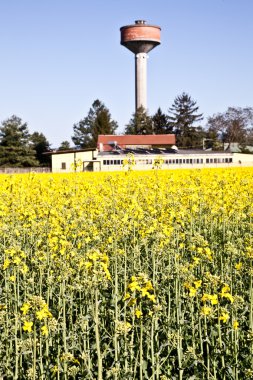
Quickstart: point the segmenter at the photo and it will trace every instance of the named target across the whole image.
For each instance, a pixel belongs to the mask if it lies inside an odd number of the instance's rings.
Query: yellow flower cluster
[[[13,247],[11,248],[5,249],[4,253],[5,259],[2,266],[3,270],[5,270],[10,267],[12,268],[12,272],[16,267],[22,274],[26,274],[28,270],[28,266],[27,266],[25,261],[26,259],[26,255],[24,251],[17,247]],[[15,276],[11,276],[10,279],[13,280],[15,279]]]
[[[123,161],[123,167],[125,168],[129,171],[131,171],[135,165],[135,158],[133,153],[128,153],[126,157]]]
[[[194,297],[197,293],[198,289],[200,288],[202,284],[202,280],[196,280],[192,282],[192,284],[188,282],[185,282],[184,285],[185,288],[188,289],[189,293],[188,292],[189,296],[190,297]]]
[[[125,295],[123,299],[127,304],[127,306],[134,306],[134,315],[139,319],[143,316],[144,310],[145,308],[145,314],[152,316],[154,310],[153,305],[157,303],[156,299],[153,286],[151,282],[145,274],[140,274],[137,276],[132,276],[127,288],[128,290]]]
[[[154,169],[161,169],[164,162],[164,159],[162,157],[158,157],[154,159],[153,168]]]
[[[156,301],[155,295],[153,293],[154,289],[151,282],[147,277],[145,274],[141,274],[138,276],[132,276],[131,279],[130,283],[128,284],[128,288],[129,292],[127,292],[124,298],[124,300],[131,300],[131,304],[133,304],[136,299],[136,298],[140,297],[141,298],[145,298],[145,297],[153,303],[157,302]],[[130,301],[128,301],[129,305]]]
[[[109,264],[109,258],[106,254],[102,253],[97,250],[94,250],[86,254],[86,258],[80,261],[80,267],[84,266],[88,273],[92,275],[93,276],[97,276],[97,278],[101,277],[111,281],[111,275],[108,268]]]
[[[27,302],[23,303],[22,307],[20,309],[22,313],[22,316],[25,316],[25,318],[21,318],[24,320],[23,326],[23,330],[29,332],[31,332],[34,325],[36,321],[37,320],[44,323],[44,324],[41,328],[41,334],[45,336],[48,336],[48,328],[46,323],[49,318],[52,318],[52,316],[51,312],[50,312],[47,304],[41,297],[37,296],[32,296]]]

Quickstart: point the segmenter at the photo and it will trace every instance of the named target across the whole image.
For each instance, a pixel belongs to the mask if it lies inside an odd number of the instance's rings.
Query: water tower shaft
[[[127,48],[135,54],[135,110],[142,106],[145,109],[147,109],[147,57],[148,59],[147,53],[160,44],[160,35],[161,29],[159,26],[147,25],[144,20],[137,20],[134,25],[130,25],[124,26],[120,28],[121,36],[121,44]]]

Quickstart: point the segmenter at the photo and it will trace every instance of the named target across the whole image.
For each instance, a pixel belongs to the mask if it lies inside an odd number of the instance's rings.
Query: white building
[[[139,136],[129,135],[123,136],[111,135],[103,135],[98,137],[98,149],[87,149],[59,151],[50,152],[52,159],[52,172],[95,171],[93,172],[106,171],[120,171],[124,170],[124,160],[129,159],[129,154],[133,154],[135,163],[134,170],[149,170],[155,167],[155,160],[162,159],[162,169],[217,167],[242,166],[253,166],[253,154],[246,154],[226,152],[219,152],[203,150],[178,150],[174,145],[174,135],[149,135]]]
[[[59,151],[53,151],[49,153],[51,156],[51,164],[52,172],[62,172],[85,171],[101,171],[100,162],[97,158],[98,153],[97,149],[92,149],[69,150]]]

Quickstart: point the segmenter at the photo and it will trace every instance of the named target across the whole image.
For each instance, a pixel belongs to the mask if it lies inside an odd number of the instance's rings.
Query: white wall
[[[234,163],[252,163],[253,165],[253,154],[234,153]]]
[[[93,156],[96,156],[96,151],[79,151],[81,152],[76,151],[75,152],[67,153],[62,153],[52,154],[52,172],[73,172],[74,170],[73,168],[74,162],[80,162],[93,160]],[[83,164],[77,168],[77,171],[83,171]],[[63,170],[64,165],[64,163],[66,168],[64,169]]]
[[[194,153],[190,154],[185,154],[152,155],[136,155],[134,159],[138,162],[134,167],[135,170],[150,170],[153,166],[154,159],[159,157],[168,160],[175,161],[168,163],[164,162],[162,168],[166,169],[183,168],[187,168],[216,167],[248,166],[253,166],[253,154],[229,153],[206,153],[198,154]],[[111,163],[113,161],[118,160],[122,161],[127,156],[117,155],[97,155],[97,151],[76,151],[69,153],[52,154],[52,172],[74,172],[73,165],[76,160],[77,164],[79,160],[81,165],[77,169],[77,171],[83,171],[83,166],[87,167],[88,163],[84,163],[84,161],[90,161],[97,157],[97,160],[93,162],[93,171],[118,171],[127,170],[120,164]],[[224,162],[225,159],[232,158],[234,162]],[[143,163],[147,160],[152,160],[152,163]],[[104,162],[109,160],[110,164],[105,164]],[[205,162],[208,157],[209,163]],[[62,168],[65,163],[66,169]],[[211,158],[213,162],[209,162]],[[197,158],[199,161],[197,164]]]
[[[188,153],[180,154],[140,155],[136,155],[135,158],[136,163],[133,168],[135,170],[149,170],[153,168],[154,164],[154,160],[161,157],[164,161],[162,165],[162,169],[187,168],[218,167],[228,167],[234,164],[228,160],[234,160],[233,154],[229,153],[222,153]],[[102,155],[97,157],[101,162],[101,171],[108,171],[127,170],[127,168],[123,168],[121,162],[127,155]],[[210,159],[207,164],[206,159]],[[118,160],[120,163],[116,164]]]

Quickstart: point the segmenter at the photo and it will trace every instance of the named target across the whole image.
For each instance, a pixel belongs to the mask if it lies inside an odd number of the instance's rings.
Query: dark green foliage
[[[125,134],[142,135],[154,134],[153,133],[152,117],[148,115],[146,110],[141,106],[133,115],[133,116],[129,123],[126,127],[125,132]]]
[[[0,166],[29,167],[34,166],[38,166],[38,162],[36,159],[36,152],[31,145],[29,132],[26,123],[22,123],[22,119],[14,115],[6,120],[2,122],[0,129]]]
[[[30,138],[32,146],[32,147],[36,152],[36,158],[39,162],[41,166],[49,165],[50,163],[50,157],[49,155],[45,155],[44,153],[49,151],[50,149],[50,145],[48,141],[45,136],[41,133],[37,132],[34,132],[31,136]]]
[[[70,142],[68,141],[63,141],[59,147],[58,150],[67,150],[71,149]]]
[[[173,129],[173,131],[176,135],[177,146],[185,148],[192,148],[199,147],[199,134],[193,125],[195,123],[199,121],[203,120],[203,114],[198,114],[197,112],[199,108],[194,100],[187,94],[183,92],[183,93],[175,98],[174,102],[169,110],[168,120],[169,124]],[[201,134],[202,132],[200,128]]]
[[[198,127],[189,127],[189,128],[186,133],[182,136],[176,136],[177,141],[177,145],[182,147],[196,149],[202,149],[203,147],[203,142],[206,136],[206,132],[205,131],[201,126],[196,126]]]
[[[152,118],[153,126],[153,130],[154,134],[168,134],[173,133],[173,127],[169,124],[168,120],[168,116],[162,112],[161,108],[159,107],[157,111]]]
[[[84,148],[96,148],[98,135],[103,134],[114,134],[118,126],[116,121],[111,120],[111,115],[109,111],[102,102],[97,99],[93,102],[92,107],[89,111],[87,117],[81,120],[76,124],[74,124],[74,136],[72,136],[72,140],[77,147]]]

